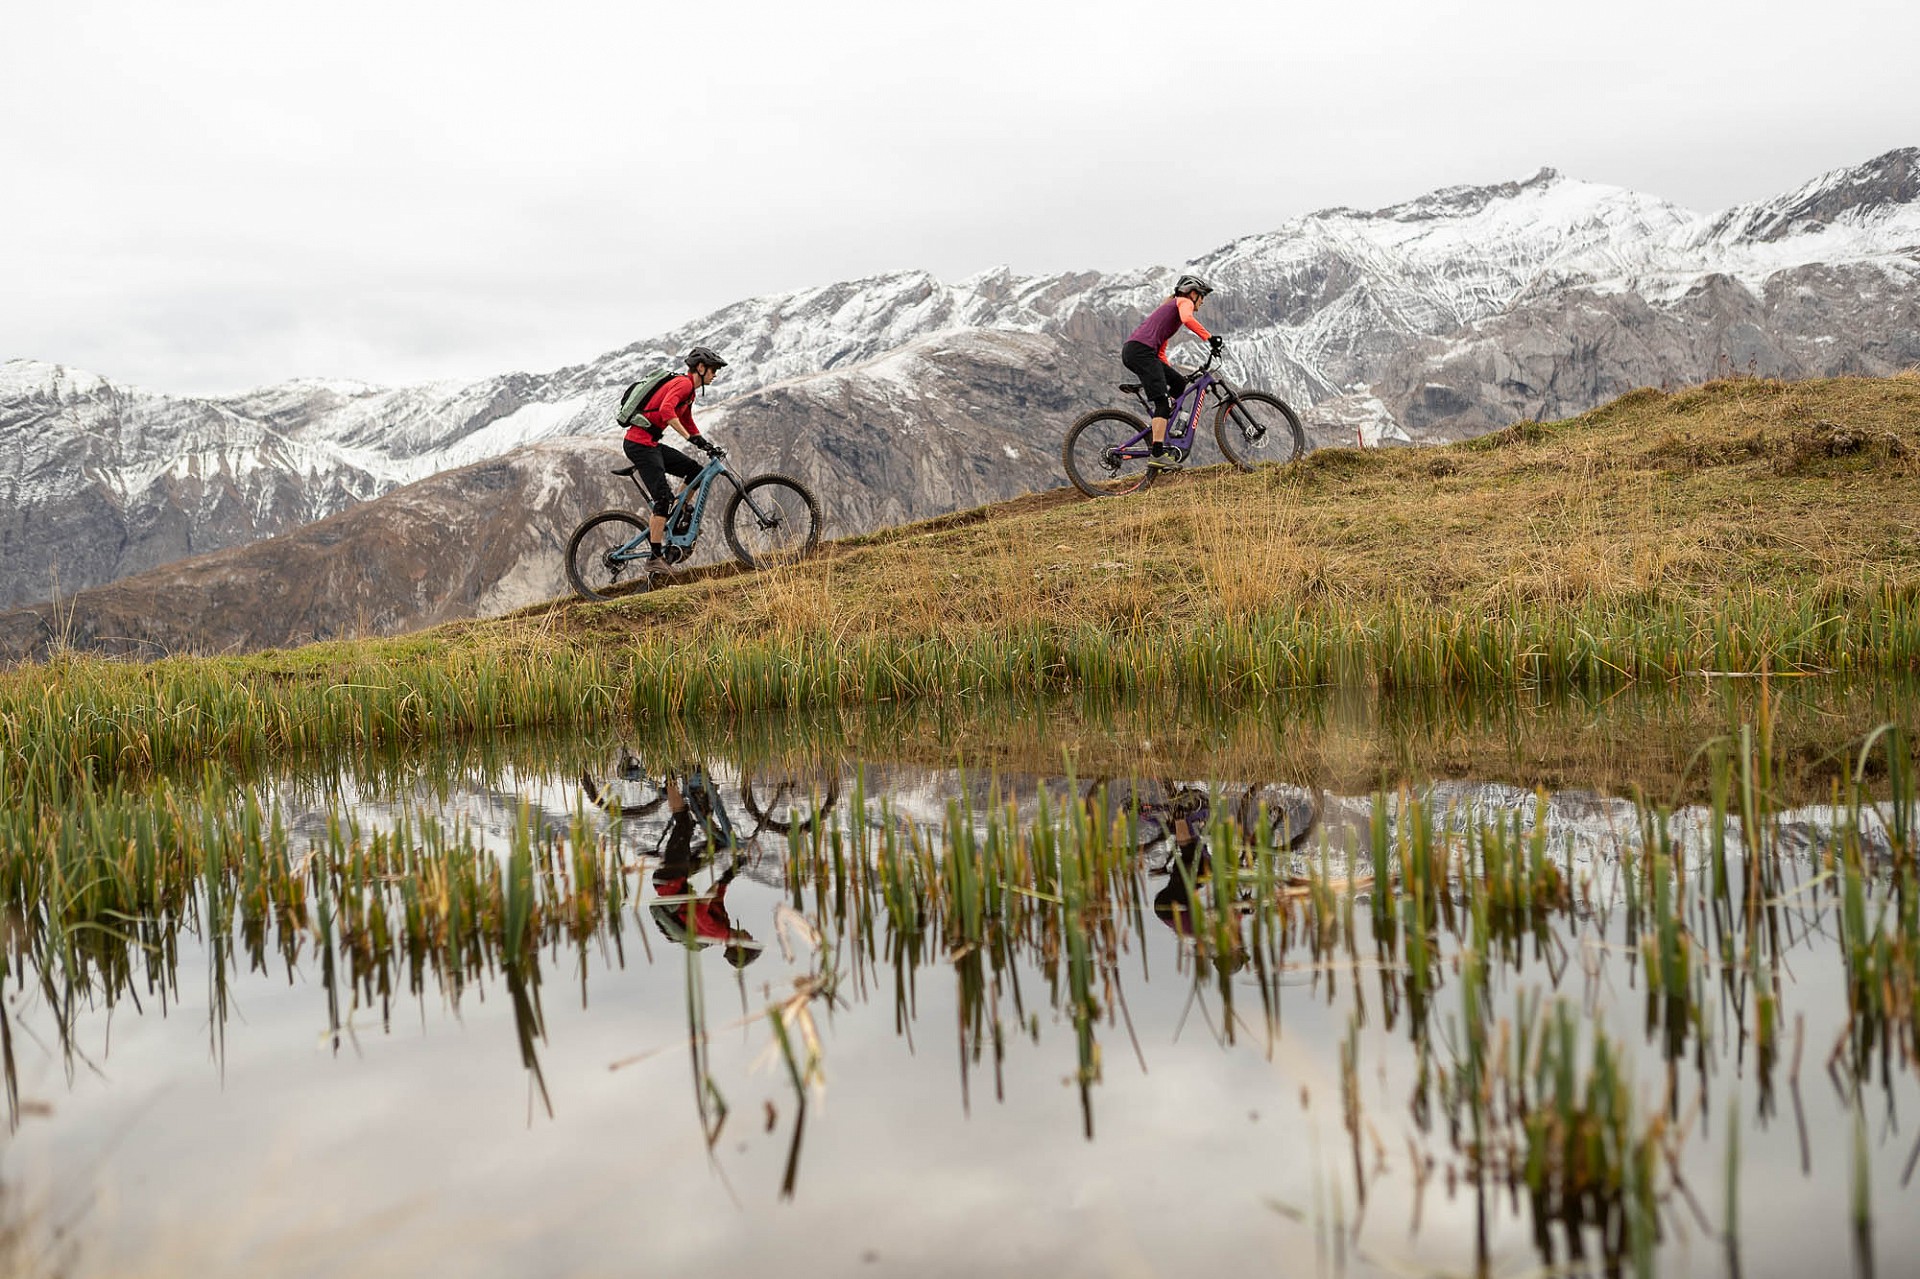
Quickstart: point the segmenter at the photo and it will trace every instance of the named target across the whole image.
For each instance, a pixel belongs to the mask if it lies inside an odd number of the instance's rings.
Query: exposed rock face
[[[1080,409],[1114,401],[1118,344],[1142,311],[1163,296],[1173,270],[1027,278],[998,270],[950,285],[914,271],[741,302],[663,336],[553,373],[396,389],[310,380],[209,400],[153,395],[44,363],[0,363],[0,606],[62,594],[301,526],[412,482],[544,440],[580,437],[612,445],[611,407],[623,386],[697,340],[715,343],[733,359],[709,417],[772,463],[818,482],[836,529],[852,529],[981,502],[1059,477],[1034,431],[1059,432]],[[1541,171],[1524,181],[1443,190],[1381,211],[1327,210],[1228,245],[1192,264],[1220,284],[1204,319],[1231,339],[1229,373],[1293,401],[1318,444],[1459,438],[1525,418],[1577,413],[1635,386],[1695,381],[1732,371],[1788,376],[1887,372],[1920,362],[1920,151],[1905,149],[1823,176],[1784,196],[1702,217],[1652,197]]]
[[[1568,289],[1470,327],[1460,334],[1418,341],[1372,374],[1371,392],[1415,440],[1466,438],[1526,418],[1559,418],[1583,411],[1639,386],[1682,384],[1735,373],[1787,378],[1850,375],[1885,376],[1920,363],[1920,265],[1907,280],[1891,282],[1880,265],[1846,264],[1800,268],[1770,277],[1759,294],[1727,276],[1707,276],[1685,295],[1661,306],[1634,294]],[[1338,401],[1318,405],[1323,414]]]
[[[778,470],[803,480],[819,495],[832,537],[849,535],[1066,483],[1059,459],[1065,425],[1086,408],[1122,399],[1115,386],[1126,373],[1091,351],[1044,335],[977,331],[929,337],[863,365],[775,384],[730,402],[714,415],[716,427],[748,470]]]
[[[533,594],[552,595],[579,494],[599,486],[605,458],[580,440],[528,445],[513,453],[434,476],[338,514],[248,546],[182,560],[50,604],[0,613],[0,653],[9,658],[38,657],[58,641],[85,649],[142,656],[255,649],[337,637],[389,633],[442,621],[503,611]]]
[[[56,644],[134,655],[259,649],[334,637],[391,633],[460,618],[498,614],[565,593],[563,549],[578,521],[604,507],[638,509],[638,492],[610,469],[625,465],[615,434],[547,440],[420,481],[276,537],[155,568],[53,603],[0,613],[0,658],[41,657]],[[1101,361],[1083,362],[1062,342],[1038,335],[979,332],[924,339],[864,367],[792,380],[738,398],[711,416],[737,469],[748,475],[779,469],[809,484],[821,501],[826,536],[844,536],[1058,483],[1060,424],[1075,407],[1113,389]],[[700,558],[725,557],[718,505],[707,507]]]

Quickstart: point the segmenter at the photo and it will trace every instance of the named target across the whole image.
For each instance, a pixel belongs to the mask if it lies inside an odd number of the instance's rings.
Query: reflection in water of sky
[[[1295,876],[1359,874],[1376,825],[1395,830],[1417,803],[1444,829],[1514,821],[1541,831],[1578,886],[1571,911],[1513,946],[1492,977],[1506,1016],[1521,991],[1557,992],[1631,1048],[1638,1095],[1685,1129],[1662,1219],[1661,1273],[1721,1274],[1729,1135],[1737,1128],[1741,1257],[1746,1273],[1824,1273],[1857,1262],[1850,1240],[1855,1098],[1828,1058],[1847,1016],[1847,979],[1824,915],[1796,916],[1783,1008],[1796,1030],[1797,1086],[1762,1083],[1736,1007],[1710,989],[1683,1057],[1667,1061],[1621,902],[1621,871],[1662,828],[1697,875],[1710,855],[1710,809],[1691,802],[1647,827],[1633,801],[1576,787],[1541,794],[1508,781],[1445,779],[1379,793],[1330,789],[1321,778],[1213,774],[1203,750],[1136,777],[997,771],[990,754],[950,767],[815,748],[799,760],[625,749],[614,739],[476,769],[320,772],[268,784],[300,848],[346,817],[368,834],[431,814],[506,858],[521,829],[564,840],[579,821],[620,854],[632,896],[620,928],[539,956],[539,1082],[523,1067],[516,1010],[500,976],[380,1002],[343,996],[343,1032],[331,1036],[313,940],[295,967],[234,972],[225,1035],[213,1035],[207,951],[190,932],[179,937],[178,988],[77,1017],[73,1067],[55,1049],[43,998],[26,986],[9,994],[25,1116],[0,1169],[9,1185],[37,1187],[28,1216],[71,1223],[65,1256],[80,1273],[842,1273],[1163,1273],[1210,1267],[1323,1273],[1534,1272],[1544,1257],[1514,1193],[1477,1194],[1440,1117],[1423,1126],[1410,1106],[1421,1076],[1395,974],[1374,947],[1366,893],[1353,912],[1354,943],[1323,957],[1296,948],[1278,972],[1210,964],[1183,915],[1147,907],[1179,897],[1205,840],[1268,837]],[[1100,1076],[1082,1101],[1073,1015],[1052,956],[1023,950],[994,982],[998,1027],[967,1027],[966,955],[881,935],[865,959],[787,874],[794,851],[837,834],[948,848],[958,820],[984,839],[1008,804],[1024,827],[1079,810],[1120,825],[1136,843],[1142,910],[1120,915],[1095,1027]],[[1905,1206],[1915,1146],[1913,1072],[1899,1063],[1861,1089],[1875,1250],[1883,1259],[1915,1256],[1920,1224]],[[823,1080],[798,1092],[765,1015],[829,963],[842,976],[832,997],[811,1000]],[[1779,814],[1776,837],[1803,905],[1821,898],[1817,850],[1842,811],[1810,799]],[[690,1069],[689,982],[704,999],[707,1091]],[[1882,804],[1861,822],[1869,856],[1885,857],[1893,814]],[[1457,998],[1443,984],[1433,1025],[1449,1037]]]

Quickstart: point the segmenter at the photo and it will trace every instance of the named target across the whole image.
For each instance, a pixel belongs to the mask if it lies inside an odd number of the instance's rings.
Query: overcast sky
[[[1055,4],[1044,0],[728,3],[409,3],[405,0],[5,0],[0,37],[0,353],[58,361],[164,391],[224,391],[305,375],[397,382],[553,367],[590,358],[743,297],[913,266],[953,279],[1002,263],[1022,272],[1171,264],[1327,205],[1381,206],[1445,184],[1516,179],[1544,164],[1705,209],[1775,194],[1826,170],[1920,141],[1913,58],[1920,45],[1920,5],[1872,0],[1616,1],[1572,7],[1514,0]]]

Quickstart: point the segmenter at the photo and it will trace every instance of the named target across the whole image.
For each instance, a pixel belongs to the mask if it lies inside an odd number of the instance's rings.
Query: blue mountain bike
[[[669,511],[662,562],[655,563],[649,547],[647,495],[631,464],[610,472],[632,480],[642,499],[641,513],[611,508],[591,516],[574,531],[567,547],[565,568],[569,581],[580,597],[597,600],[648,588],[657,572],[690,560],[701,529],[706,503],[717,482],[724,480],[731,488],[723,519],[724,536],[735,557],[748,568],[763,568],[800,559],[818,547],[820,519],[818,502],[802,483],[782,474],[765,474],[744,480],[725,462],[726,451],[715,448],[703,469],[689,481]]]

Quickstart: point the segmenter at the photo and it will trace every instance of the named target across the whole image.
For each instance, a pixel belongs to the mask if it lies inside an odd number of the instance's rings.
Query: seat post
[[[611,469],[611,473],[617,476],[624,476],[632,482],[644,500],[647,496],[646,491],[637,477],[637,466],[630,464],[624,467]]]

